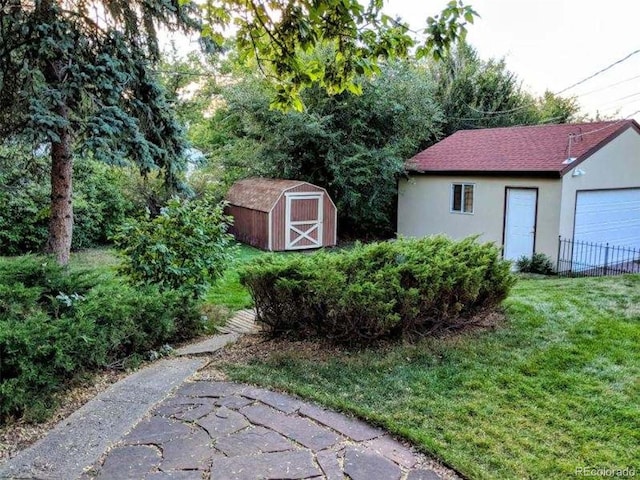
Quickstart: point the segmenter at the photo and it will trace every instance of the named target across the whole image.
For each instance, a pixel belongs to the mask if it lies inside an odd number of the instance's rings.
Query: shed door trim
[[[324,192],[285,192],[286,202],[285,217],[285,247],[287,250],[304,249],[317,247],[321,247],[323,242],[323,203]],[[291,221],[291,205],[294,200],[317,200],[318,204],[317,211],[317,218],[298,221]],[[313,245],[300,245],[297,243],[304,239],[308,240]],[[293,232],[298,236],[291,241],[291,232]],[[313,232],[317,232],[317,240],[312,237]],[[306,225],[309,228],[298,228],[302,225]]]

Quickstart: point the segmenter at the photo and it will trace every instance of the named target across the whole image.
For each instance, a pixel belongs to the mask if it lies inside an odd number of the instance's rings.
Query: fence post
[[[560,274],[560,266],[561,252],[562,240],[560,234],[558,237],[558,250],[557,254],[556,271],[557,274]]]
[[[606,276],[608,273],[608,266],[609,248],[609,243],[606,243],[605,251],[604,270],[604,275]]]

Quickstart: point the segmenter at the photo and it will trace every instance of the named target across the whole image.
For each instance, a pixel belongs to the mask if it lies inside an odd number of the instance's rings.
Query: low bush
[[[206,197],[198,200],[170,199],[157,217],[138,220],[131,220],[125,223],[114,238],[117,247],[121,249],[123,260],[121,270],[139,284],[154,284],[163,290],[180,289],[195,297],[200,296],[205,293],[211,282],[220,277],[231,259],[234,251],[230,246],[233,238],[227,231],[231,219],[223,214],[223,205],[212,201]]]
[[[552,274],[554,271],[554,267],[553,263],[549,257],[542,253],[534,253],[531,257],[521,256],[516,262],[516,267],[519,272],[524,273],[530,273],[548,275]]]
[[[25,416],[29,420],[41,420],[56,403],[56,395],[81,374],[128,359],[133,362],[141,355],[166,343],[198,334],[203,326],[195,302],[180,292],[168,291],[162,292],[155,286],[132,287],[122,278],[107,270],[64,271],[53,261],[43,257],[27,256],[14,259],[0,259],[0,423],[11,417]]]
[[[403,239],[393,242],[375,243],[336,253],[319,252],[312,255],[268,255],[255,260],[240,271],[240,279],[252,295],[260,321],[274,334],[291,333],[301,336],[321,335],[339,342],[365,342],[402,335],[422,334],[441,328],[461,325],[481,311],[496,307],[506,296],[515,280],[510,271],[510,263],[500,259],[498,248],[492,244],[479,244],[473,237],[457,242],[443,236],[421,239]]]

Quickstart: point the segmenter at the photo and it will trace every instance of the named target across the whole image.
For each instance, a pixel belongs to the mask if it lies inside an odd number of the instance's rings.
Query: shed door
[[[505,221],[504,244],[504,258],[510,260],[516,260],[523,256],[530,258],[534,252],[534,248],[536,221],[537,189],[515,188],[507,188],[506,198]]]
[[[322,229],[323,219],[323,193],[319,192],[313,193],[286,193],[285,249],[289,250],[314,248],[321,247],[323,235]]]

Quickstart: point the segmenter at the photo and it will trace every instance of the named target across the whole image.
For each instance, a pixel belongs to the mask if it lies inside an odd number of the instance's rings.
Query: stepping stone
[[[176,439],[189,437],[193,435],[194,429],[193,429],[181,422],[156,415],[142,421],[128,434],[123,439],[123,443],[128,444],[161,444]]]
[[[256,315],[255,310],[247,310],[239,310],[224,326],[218,328],[218,331],[222,333],[236,333],[240,334],[247,333],[251,334],[258,333],[260,329],[255,320]]]
[[[292,413],[298,410],[303,404],[302,402],[291,397],[280,393],[262,389],[254,388],[250,388],[242,392],[241,395],[248,398],[258,400],[276,409],[288,414]]]
[[[175,353],[178,356],[201,355],[211,354],[216,352],[228,344],[237,341],[239,334],[235,333],[226,333],[228,334],[215,335],[200,342],[187,345],[176,350]]]
[[[251,425],[244,416],[237,412],[224,407],[220,407],[206,416],[198,419],[196,423],[204,428],[209,433],[210,437],[216,440],[221,437],[239,431]]]
[[[295,445],[290,441],[281,435],[271,430],[261,427],[256,427],[244,430],[222,438],[218,439],[215,445],[216,449],[230,457],[234,456],[251,455],[261,453],[267,453],[291,450],[295,450]]]
[[[414,467],[417,462],[417,458],[412,451],[401,443],[395,440],[388,435],[383,436],[372,440],[365,443],[366,448],[374,451],[402,466],[409,469]]]
[[[163,458],[159,468],[164,471],[171,470],[205,470],[208,466],[211,459],[216,455],[221,455],[214,450],[212,441],[204,431],[195,431],[199,433],[187,438],[180,438],[166,442],[161,445]]]
[[[183,399],[188,399],[188,402],[180,402],[172,403],[168,401],[159,405],[159,406],[152,411],[154,415],[170,418],[172,417],[179,420],[191,422],[206,415],[216,408],[216,404],[210,399],[203,398],[201,399],[196,399],[189,397],[179,397]]]
[[[380,455],[371,452],[367,452],[351,447],[346,448],[344,463],[344,472],[352,480],[400,480],[402,473],[401,469],[394,463]]]
[[[432,470],[414,470],[409,473],[406,480],[442,480],[440,476]]]
[[[203,474],[204,472],[197,470],[178,471],[158,472],[154,472],[144,477],[144,480],[201,480],[204,478]],[[208,479],[208,475],[205,477]]]
[[[305,404],[299,409],[299,413],[311,418],[316,421],[333,429],[353,440],[358,442],[372,439],[384,435],[383,431],[374,428],[361,421],[347,417],[341,414],[320,408],[309,404]]]
[[[344,480],[344,474],[339,461],[339,452],[328,450],[324,450],[317,453],[316,460],[320,466],[324,474],[325,480]]]
[[[117,480],[136,480],[146,477],[144,476],[159,466],[162,457],[159,449],[152,446],[140,445],[138,446],[125,446],[112,449],[107,456],[102,467],[99,472],[97,478],[104,480],[110,479]]]
[[[306,418],[294,416],[288,416],[283,413],[262,405],[253,405],[241,409],[240,412],[248,418],[252,423],[270,428],[316,452],[330,447],[342,439],[333,432],[314,423]]]
[[[200,404],[191,408],[178,412],[172,416],[175,418],[183,421],[192,422],[207,415],[213,411],[217,407],[213,404]]]
[[[240,396],[230,395],[217,399],[215,403],[219,406],[223,406],[234,409],[239,409],[255,402],[251,399],[245,398]]]
[[[308,451],[265,453],[260,455],[217,458],[212,461],[211,472],[211,480],[238,480],[274,479],[283,480],[312,478],[322,476],[322,471],[314,464],[312,454]],[[370,480],[376,477],[371,477]]]

